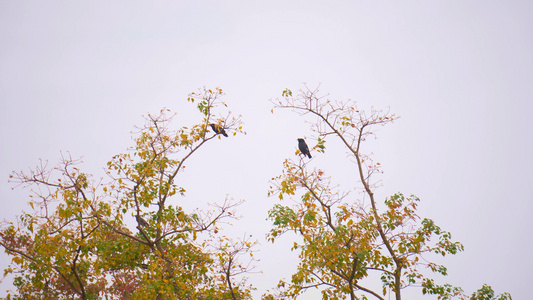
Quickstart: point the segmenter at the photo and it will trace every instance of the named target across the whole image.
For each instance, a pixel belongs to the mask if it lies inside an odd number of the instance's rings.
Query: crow
[[[310,158],[312,158],[311,154],[310,153],[309,149],[304,139],[300,138],[298,138],[298,147],[302,154],[306,155]]]
[[[214,132],[217,134],[221,134],[226,137],[228,137],[228,136],[223,127],[217,124],[209,124]]]

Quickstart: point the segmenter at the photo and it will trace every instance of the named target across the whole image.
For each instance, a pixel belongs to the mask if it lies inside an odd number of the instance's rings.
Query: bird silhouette
[[[144,227],[150,226],[148,225],[150,224],[139,215],[136,215],[135,217],[139,225],[139,226]]]
[[[209,124],[209,125],[216,134],[221,134],[226,137],[228,137],[228,136],[224,129],[221,125],[215,124]]]
[[[300,138],[298,138],[298,147],[302,154],[306,155],[310,158],[312,158],[311,154],[310,153],[309,149],[304,139]]]

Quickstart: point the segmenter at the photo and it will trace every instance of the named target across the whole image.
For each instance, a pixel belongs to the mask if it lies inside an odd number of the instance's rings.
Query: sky
[[[465,245],[465,252],[445,259],[450,275],[438,280],[460,286],[469,294],[487,283],[498,292],[510,292],[515,299],[527,299],[531,271],[533,267],[531,224],[533,185],[533,128],[529,122],[533,104],[533,2],[529,1],[210,1],[0,1],[0,219],[13,220],[27,206],[29,190],[14,189],[7,179],[12,170],[26,170],[42,159],[54,165],[67,150],[74,157],[83,157],[83,169],[100,179],[107,160],[133,145],[131,132],[144,122],[142,116],[166,107],[177,112],[176,127],[200,121],[186,95],[202,87],[220,87],[227,93],[224,99],[233,113],[243,115],[245,135],[218,140],[197,152],[181,179],[188,192],[183,205],[202,207],[206,202],[222,201],[226,195],[247,201],[238,209],[242,217],[227,231],[233,235],[251,234],[259,241],[257,270],[264,272],[250,275],[249,283],[257,287],[256,297],[274,287],[281,277],[289,278],[296,265],[296,254],[289,251],[292,235],[272,245],[264,239],[271,225],[266,219],[268,210],[279,201],[266,197],[270,179],[281,173],[284,158],[294,158],[299,136],[313,143],[313,135],[304,119],[289,111],[271,111],[271,103],[285,88],[320,87],[321,92],[333,100],[356,99],[361,106],[388,110],[400,116],[396,122],[380,129],[367,148],[383,166],[382,185],[375,194],[382,198],[399,191],[421,197],[420,214],[433,220]],[[314,153],[309,165],[324,170],[340,183],[351,179],[355,168],[332,140],[332,148],[324,154]],[[0,253],[0,267],[6,267],[11,257]],[[0,286],[0,298],[11,285],[5,280]],[[307,294],[300,299],[312,299],[317,295]]]

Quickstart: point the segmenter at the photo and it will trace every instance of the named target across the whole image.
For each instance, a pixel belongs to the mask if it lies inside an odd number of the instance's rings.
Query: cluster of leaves
[[[512,300],[511,294],[507,293],[503,293],[499,295],[495,295],[495,293],[491,287],[485,284],[480,289],[473,293],[470,299],[473,300]]]
[[[27,173],[17,172],[11,175],[12,181],[25,186],[32,186],[35,194],[29,203],[34,212],[23,214],[16,223],[6,221],[0,229],[0,245],[13,257],[11,266],[4,273],[13,274],[17,295],[8,295],[7,299],[108,299],[241,299],[250,297],[251,288],[243,280],[235,282],[235,276],[243,273],[250,266],[239,263],[239,256],[251,252],[252,244],[248,241],[237,243],[229,252],[227,245],[234,243],[226,237],[217,235],[221,223],[235,215],[234,208],[240,203],[227,199],[210,211],[187,211],[180,206],[180,199],[187,191],[179,185],[178,175],[188,158],[218,135],[208,130],[208,125],[214,123],[231,133],[243,132],[240,118],[227,115],[218,117],[211,112],[218,106],[226,106],[220,99],[224,92],[218,88],[214,90],[204,89],[190,95],[189,101],[199,103],[197,107],[202,115],[201,123],[172,131],[170,124],[173,116],[167,116],[169,110],[163,109],[156,117],[149,114],[135,141],[135,145],[128,153],[116,155],[107,165],[108,183],[97,182],[77,168],[79,161],[65,156],[57,168],[48,168],[44,163]],[[208,242],[217,236],[226,240],[226,244],[213,245]]]

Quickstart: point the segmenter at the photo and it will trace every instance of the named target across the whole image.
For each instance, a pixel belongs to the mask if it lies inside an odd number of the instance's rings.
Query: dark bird
[[[139,215],[136,215],[135,217],[139,225],[139,226],[144,227],[146,227],[150,224]]]
[[[304,139],[300,138],[298,138],[298,147],[302,154],[306,155],[310,158],[312,158],[311,154],[310,153],[309,149]]]
[[[217,134],[221,134],[226,137],[228,137],[228,136],[223,127],[217,124],[209,124],[214,132]]]

